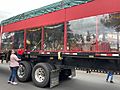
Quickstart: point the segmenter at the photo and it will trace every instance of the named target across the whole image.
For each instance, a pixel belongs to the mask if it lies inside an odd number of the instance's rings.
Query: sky
[[[0,0],[0,23],[3,19],[4,20],[11,17],[22,13],[28,11],[33,10],[44,6],[57,2],[62,0]]]

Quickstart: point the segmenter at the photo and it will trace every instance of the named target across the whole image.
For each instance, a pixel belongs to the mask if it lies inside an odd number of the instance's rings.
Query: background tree
[[[109,28],[113,28],[117,33],[117,49],[119,52],[119,39],[120,25],[120,13],[115,13],[107,15],[105,17],[101,19],[101,23],[105,26]]]

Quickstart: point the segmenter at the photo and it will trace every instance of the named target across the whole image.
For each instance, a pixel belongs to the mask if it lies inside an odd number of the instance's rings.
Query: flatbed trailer
[[[20,62],[20,66],[17,73],[17,79],[22,82],[28,81],[32,79],[34,84],[39,87],[44,87],[48,86],[53,87],[59,84],[59,79],[67,79],[70,75],[71,77],[75,76],[75,68],[83,68],[87,70],[94,70],[120,72],[120,32],[119,34],[120,28],[120,0],[64,0],[38,9],[27,12],[21,14],[10,18],[1,22],[0,44],[1,52],[5,52],[12,49],[21,50],[21,57],[22,61]]]

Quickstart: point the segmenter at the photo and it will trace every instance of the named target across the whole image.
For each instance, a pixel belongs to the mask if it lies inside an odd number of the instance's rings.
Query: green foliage
[[[109,14],[108,16],[103,18],[102,20],[101,18],[101,22],[102,22],[104,26],[111,28],[113,28],[117,31],[115,32],[120,32],[120,13],[112,13],[114,14]]]

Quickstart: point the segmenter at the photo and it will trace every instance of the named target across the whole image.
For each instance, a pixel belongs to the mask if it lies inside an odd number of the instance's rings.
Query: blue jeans
[[[109,80],[112,81],[113,79],[113,72],[108,72],[107,79],[106,80],[110,79],[109,78],[111,79]],[[110,78],[110,77],[110,75],[112,77]]]
[[[9,79],[9,81],[15,82],[16,77],[17,73],[17,71],[18,67],[10,67],[10,71],[11,71]]]

